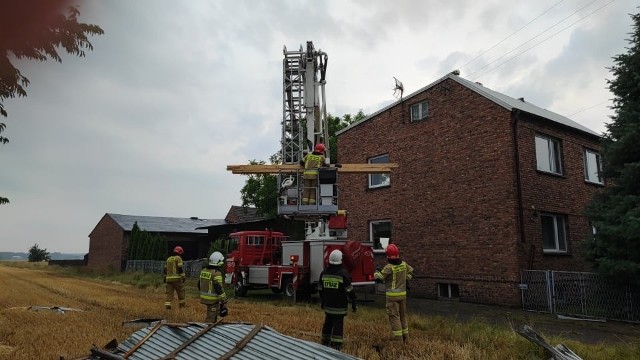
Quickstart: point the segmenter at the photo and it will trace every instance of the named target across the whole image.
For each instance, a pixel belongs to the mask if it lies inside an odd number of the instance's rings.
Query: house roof
[[[258,214],[257,208],[251,207],[244,208],[241,206],[231,206],[230,210],[224,220],[229,223],[241,223],[261,221],[268,220],[268,218],[264,216]]]
[[[348,360],[357,358],[321,345],[317,343],[299,339],[281,334],[268,326],[238,323],[222,324],[189,323],[185,324],[170,324],[161,321],[139,330],[117,346],[111,354],[118,356],[126,354],[128,359],[158,359],[162,358],[183,359],[258,359],[262,358],[275,359],[343,359]],[[90,359],[101,359],[101,357],[90,357]],[[101,350],[102,354],[107,351]]]
[[[204,226],[216,226],[226,224],[225,220],[221,219],[200,219],[196,217],[188,218],[163,217],[128,215],[117,214],[111,213],[107,213],[123,230],[130,231],[136,222],[141,229],[151,232],[184,233],[207,233],[207,229],[200,229]]]
[[[379,114],[431,88],[447,79],[451,79],[492,101],[510,111],[516,109],[545,118],[559,124],[569,127],[587,134],[600,137],[601,135],[586,127],[564,116],[542,108],[527,102],[523,98],[516,99],[490,89],[484,86],[462,78],[454,73],[450,73],[428,85],[389,105],[375,112],[363,119],[337,132],[337,134],[343,133],[360,124],[365,122]]]

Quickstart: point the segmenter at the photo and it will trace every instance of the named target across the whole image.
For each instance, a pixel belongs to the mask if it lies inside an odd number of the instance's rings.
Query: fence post
[[[555,313],[555,295],[554,288],[555,288],[553,280],[553,271],[551,271],[547,270],[545,275],[546,279],[547,287],[547,294],[548,300],[547,298],[550,313]]]

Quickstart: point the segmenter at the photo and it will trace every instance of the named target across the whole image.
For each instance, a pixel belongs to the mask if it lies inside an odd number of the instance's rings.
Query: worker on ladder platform
[[[304,165],[303,180],[303,188],[302,205],[316,205],[316,197],[318,182],[318,168],[325,165],[325,160],[324,154],[325,150],[325,145],[319,142],[312,153],[306,155],[300,163]]]

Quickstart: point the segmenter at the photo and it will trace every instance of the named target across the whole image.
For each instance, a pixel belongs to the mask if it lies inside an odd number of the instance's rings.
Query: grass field
[[[136,329],[123,327],[121,322],[139,318],[163,318],[170,322],[202,321],[204,317],[204,306],[199,304],[193,278],[188,281],[187,308],[167,311],[163,308],[164,288],[159,275],[132,274],[100,275],[78,270],[58,269],[28,264],[16,264],[0,263],[0,359],[72,359],[87,355],[92,345],[103,346],[114,338],[120,343]],[[345,339],[344,352],[366,359],[547,359],[541,349],[507,328],[491,325],[478,321],[463,323],[447,318],[410,315],[410,341],[406,347],[392,341],[383,308],[371,306],[361,306],[356,314],[349,314],[345,321]],[[293,304],[270,296],[266,302],[259,296],[252,299],[232,299],[229,304],[230,314],[224,322],[241,322],[267,325],[284,334],[298,338],[318,342],[324,314],[316,304]],[[591,345],[555,337],[550,342],[554,344],[562,342],[585,359],[640,359],[640,341]],[[27,311],[28,306],[61,306],[84,310],[62,314]]]

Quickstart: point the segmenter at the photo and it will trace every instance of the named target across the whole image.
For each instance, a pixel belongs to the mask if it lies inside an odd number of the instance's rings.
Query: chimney
[[[521,102],[525,102],[524,97],[519,98],[517,99],[521,101]]]

